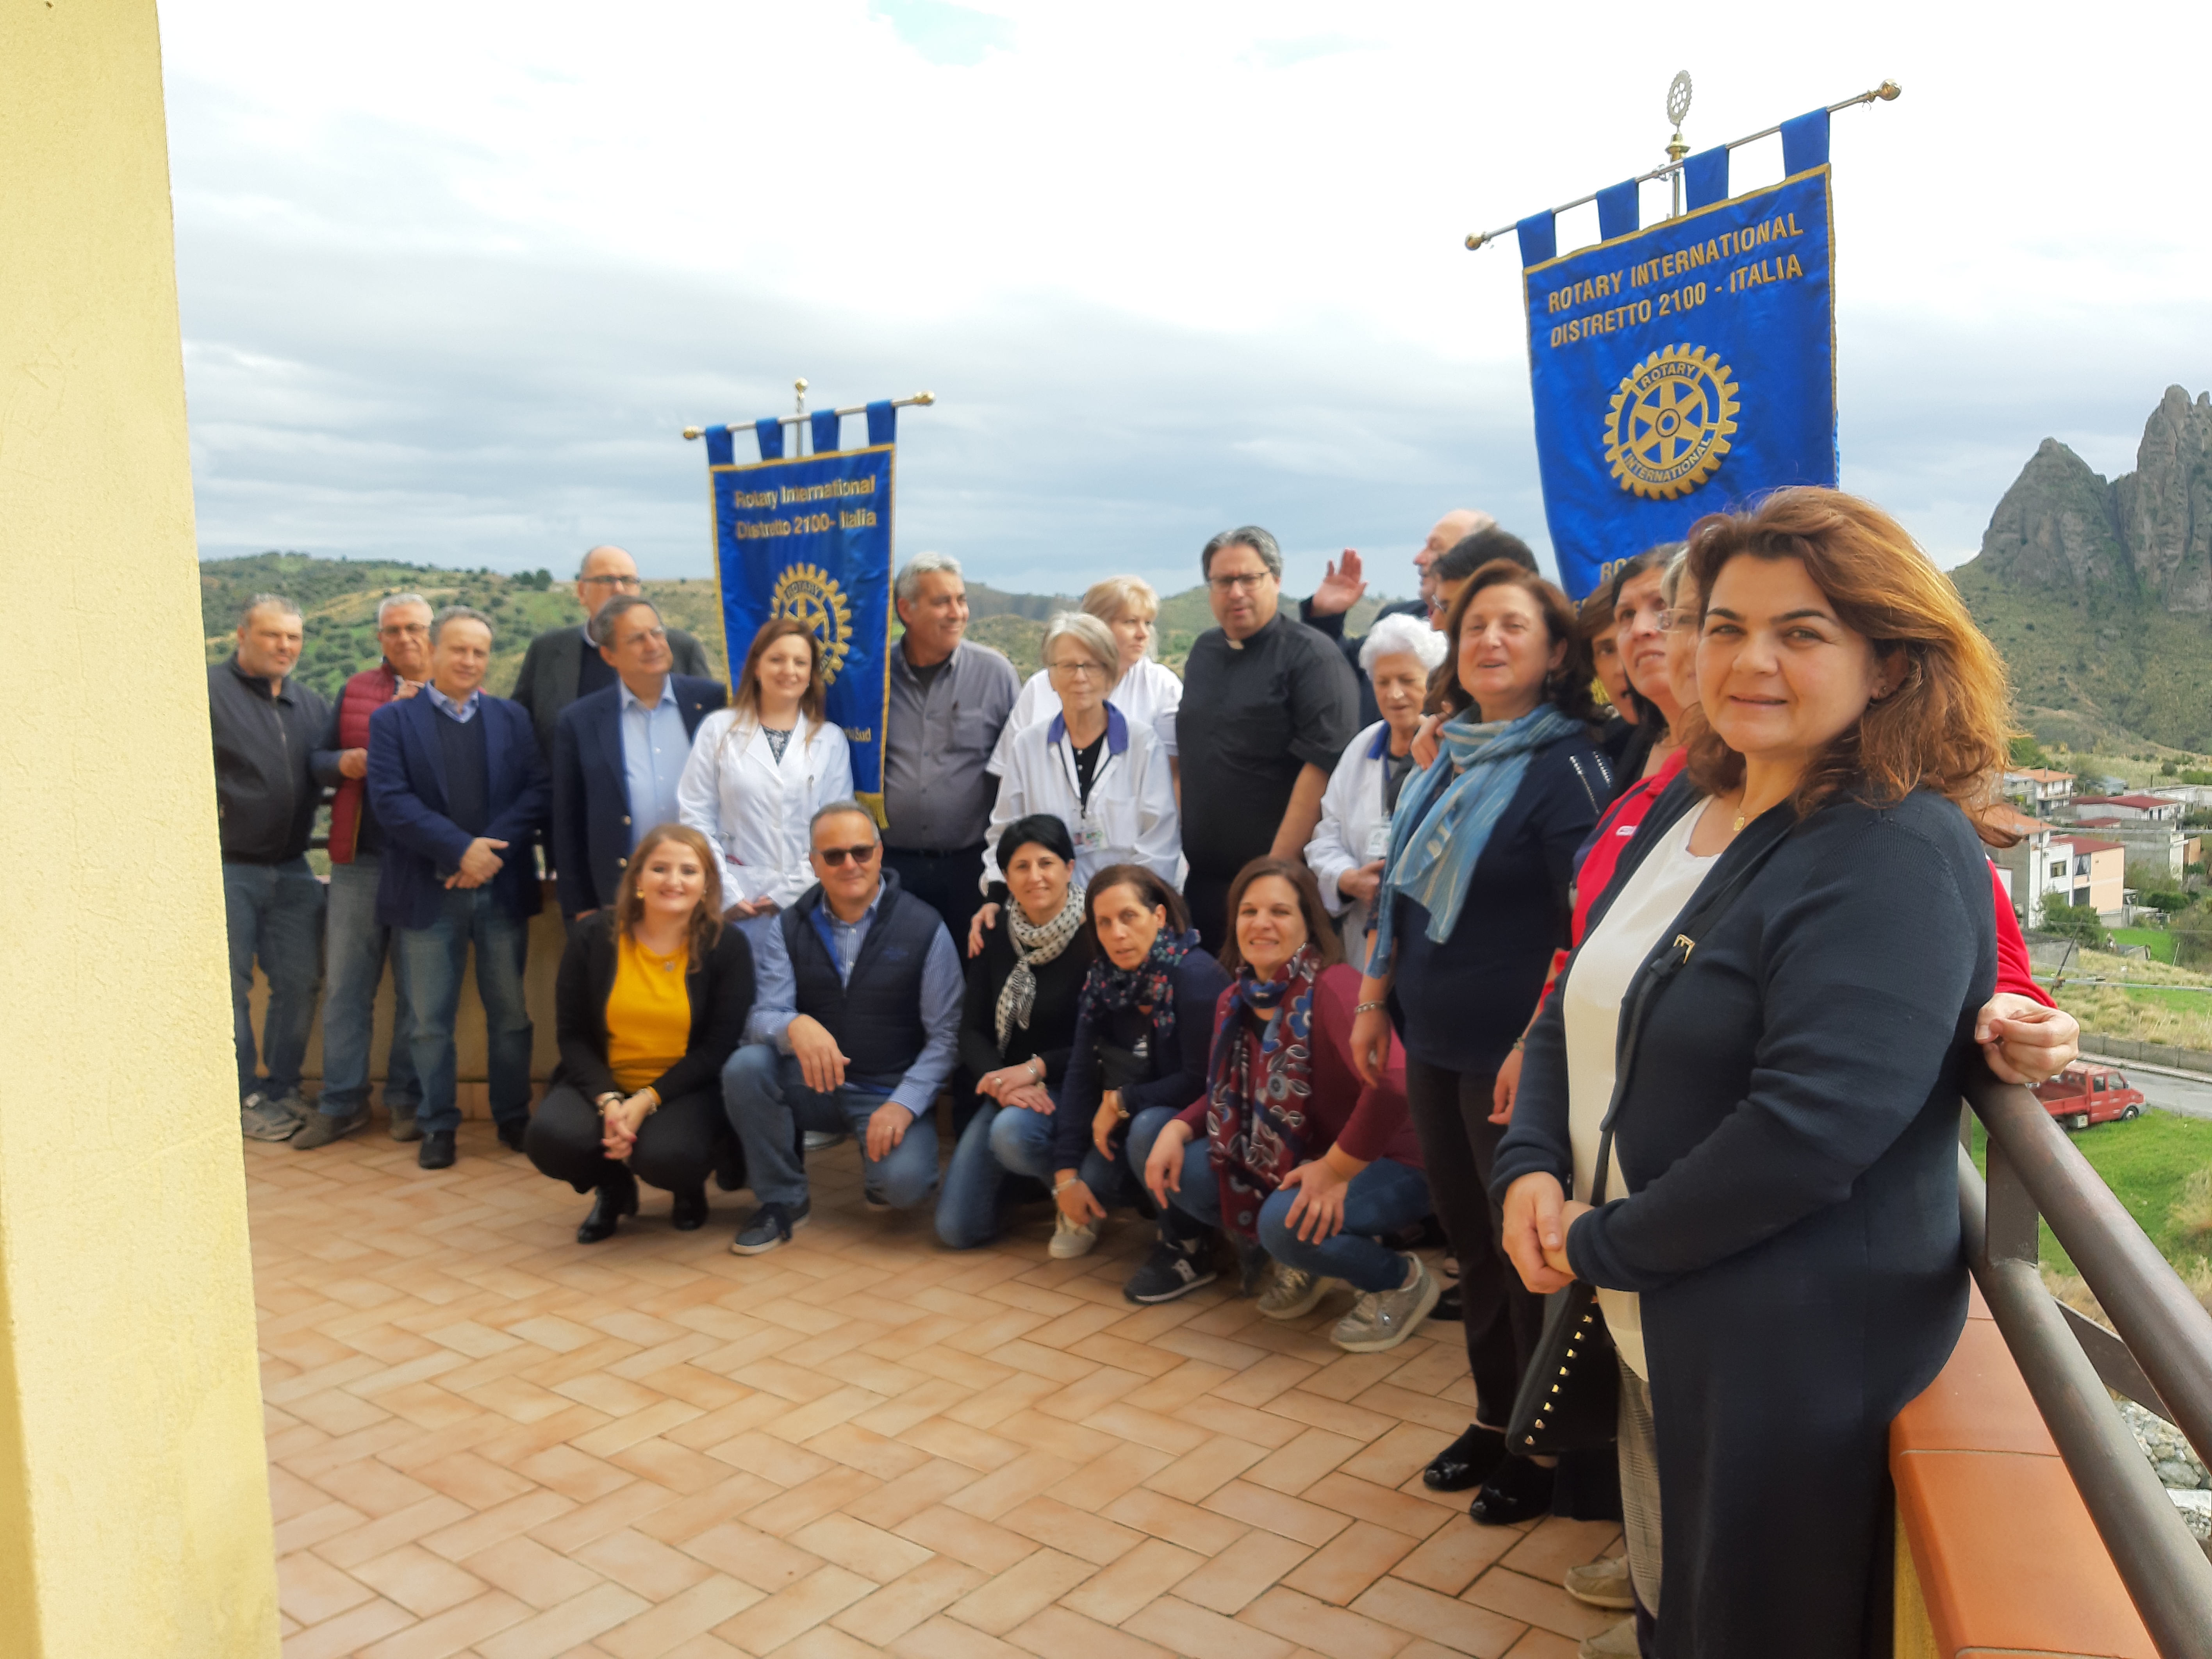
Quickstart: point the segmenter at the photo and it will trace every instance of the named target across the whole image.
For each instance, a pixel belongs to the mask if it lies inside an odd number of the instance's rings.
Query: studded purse
[[[1517,1391],[1505,1434],[1508,1449],[1516,1456],[1547,1455],[1601,1447],[1615,1439],[1620,1384],[1618,1352],[1597,1302],[1596,1287],[1580,1279],[1545,1298],[1544,1319],[1538,1341]],[[1675,929],[1670,944],[1647,960],[1631,987],[1614,1086],[1601,1127],[1589,1203],[1594,1208],[1604,1206],[1617,1119],[1627,1091],[1645,1018],[1652,1002],[1688,962],[1692,951],[1796,823],[1786,805],[1760,816],[1733,850],[1747,852],[1729,880]]]

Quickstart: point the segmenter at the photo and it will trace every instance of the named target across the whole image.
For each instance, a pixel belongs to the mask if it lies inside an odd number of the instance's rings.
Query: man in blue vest
[[[519,1151],[529,1118],[533,1030],[523,994],[529,919],[542,905],[532,849],[548,816],[550,788],[527,714],[516,703],[481,691],[494,647],[490,621],[480,612],[458,605],[440,611],[431,622],[431,678],[422,696],[387,702],[370,717],[366,773],[368,797],[386,840],[378,890],[377,921],[398,931],[415,1023],[411,1048],[420,1085],[418,1164],[428,1170],[453,1165],[459,1121],[453,1031],[465,966],[474,946],[477,983],[487,1023],[489,1100],[501,1143]]]
[[[938,1144],[933,1103],[954,1068],[964,986],[957,953],[937,910],[902,890],[896,873],[884,869],[876,823],[856,801],[824,805],[812,817],[811,863],[818,882],[761,931],[757,941],[757,1000],[742,1045],[722,1071],[726,1108],[744,1150],[749,1183],[761,1202],[731,1244],[735,1255],[763,1254],[787,1242],[811,1212],[799,1134],[805,1130],[849,1133],[861,1142],[864,1195],[871,1208],[907,1208],[926,1199],[938,1181]]]

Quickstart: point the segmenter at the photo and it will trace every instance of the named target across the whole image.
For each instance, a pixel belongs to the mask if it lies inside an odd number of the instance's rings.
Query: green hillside
[[[2074,750],[2133,750],[2153,744],[2183,751],[2212,751],[2212,618],[2172,611],[2116,581],[2071,589],[2024,585],[1994,574],[1979,557],[1951,573],[1974,617],[2008,662],[2022,721],[2045,744],[2063,744]]]

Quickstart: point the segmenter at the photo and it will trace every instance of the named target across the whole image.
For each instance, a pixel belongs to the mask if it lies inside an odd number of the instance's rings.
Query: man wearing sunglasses
[[[811,1206],[799,1138],[804,1132],[850,1133],[861,1145],[864,1197],[872,1209],[908,1208],[926,1200],[938,1182],[934,1100],[954,1067],[964,983],[954,943],[935,908],[902,890],[896,872],[885,870],[875,822],[856,801],[825,805],[812,817],[811,864],[818,881],[756,937],[757,998],[742,1045],[722,1070],[726,1108],[744,1151],[749,1183],[761,1203],[732,1240],[732,1253],[755,1255],[780,1247],[808,1219]]]
[[[605,544],[590,549],[580,564],[574,590],[586,613],[585,622],[538,634],[526,652],[510,698],[529,712],[546,764],[553,763],[560,714],[580,697],[614,686],[618,678],[592,638],[591,623],[610,599],[641,593],[642,585],[634,557],[620,547]],[[711,678],[714,672],[699,641],[684,630],[670,629],[665,636],[676,674]]]

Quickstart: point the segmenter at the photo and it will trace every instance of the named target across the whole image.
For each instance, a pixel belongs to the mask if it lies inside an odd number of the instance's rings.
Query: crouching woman
[[[1222,1231],[1250,1258],[1263,1249],[1272,1270],[1257,1310],[1279,1321],[1303,1316],[1340,1279],[1355,1291],[1354,1305],[1332,1329],[1331,1340],[1351,1352],[1380,1352],[1399,1345],[1434,1309],[1440,1286],[1419,1257],[1384,1242],[1419,1223],[1431,1210],[1427,1182],[1405,1100],[1402,1053],[1395,1048],[1376,1083],[1362,1085],[1350,1048],[1360,975],[1345,963],[1316,878],[1304,865],[1268,858],[1249,863],[1229,890],[1231,937],[1222,962],[1236,976],[1216,1006],[1206,1096],[1160,1128],[1145,1161],[1145,1179],[1163,1209],[1162,1236],[1188,1249]],[[1141,1302],[1192,1287],[1140,1274],[1127,1293]]]
[[[613,904],[582,919],[571,930],[558,973],[556,994],[560,1061],[544,1099],[531,1117],[523,1149],[540,1172],[598,1196],[576,1236],[581,1244],[601,1242],[638,1210],[638,1179],[672,1193],[672,1224],[680,1231],[699,1228],[708,1217],[705,1181],[718,1173],[726,1191],[741,1186],[740,1161],[722,1109],[720,1072],[741,1040],[754,999],[754,963],[746,939],[724,922],[718,856],[698,830],[670,823],[648,831],[629,857]]]

